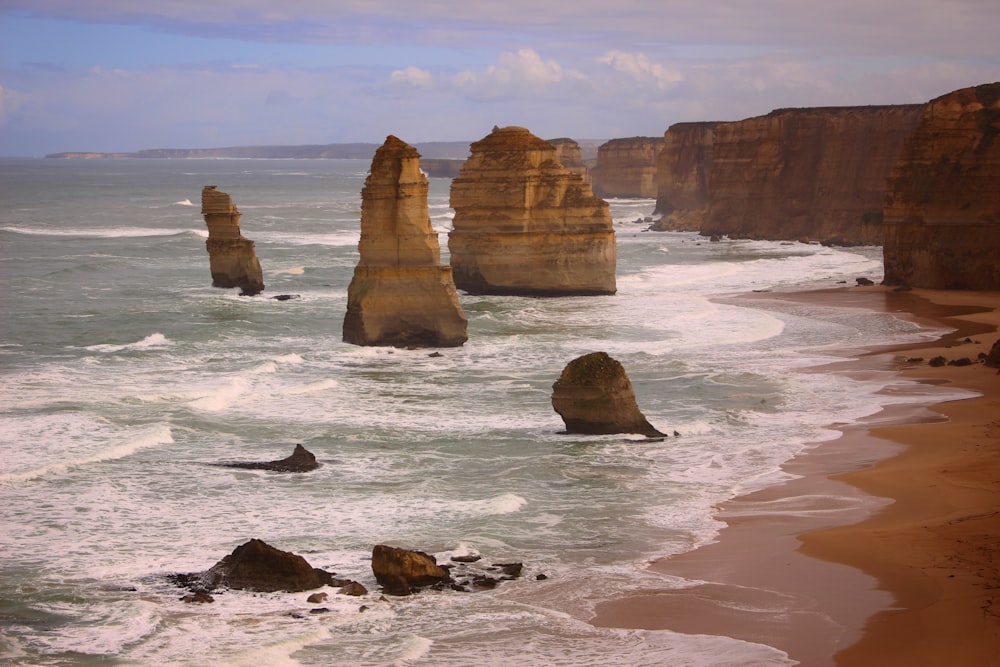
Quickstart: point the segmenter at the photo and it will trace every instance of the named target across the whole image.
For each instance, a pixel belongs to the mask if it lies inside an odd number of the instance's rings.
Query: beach
[[[1000,374],[982,364],[929,366],[928,360],[939,355],[951,360],[988,353],[1000,326],[1000,294],[993,292],[896,291],[874,286],[831,290],[747,295],[748,300],[782,299],[879,310],[928,326],[955,330],[935,342],[865,349],[851,359],[807,371],[864,376],[871,373],[897,373],[902,381],[885,390],[919,394],[925,401],[891,406],[854,424],[836,424],[843,436],[820,445],[783,466],[793,480],[737,498],[718,507],[718,517],[727,524],[716,541],[689,552],[651,563],[649,569],[664,576],[665,587],[598,604],[593,622],[600,627],[663,629],[689,634],[722,634],[779,648],[803,665],[1000,665],[1000,608],[995,599],[999,586],[996,534],[1000,533]],[[682,589],[667,584],[677,577],[700,582]],[[968,392],[962,400],[952,400],[956,389]],[[946,403],[938,393],[950,389]]]

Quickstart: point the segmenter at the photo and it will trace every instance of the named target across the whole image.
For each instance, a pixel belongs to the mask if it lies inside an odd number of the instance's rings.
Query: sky
[[[602,139],[660,135],[675,121],[739,120],[787,107],[920,103],[965,86],[1000,81],[1000,0],[436,0],[0,0],[0,156],[36,156],[65,151],[128,152],[142,149],[381,142],[391,133],[408,142],[479,140],[495,126],[521,125],[543,138]]]

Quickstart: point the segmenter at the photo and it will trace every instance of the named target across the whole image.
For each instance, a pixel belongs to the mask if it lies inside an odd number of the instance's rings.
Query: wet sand
[[[895,665],[1000,665],[1000,374],[982,365],[930,367],[926,361],[935,356],[978,359],[1000,335],[1000,293],[924,291],[896,292],[876,286],[811,292],[747,295],[752,300],[785,299],[886,311],[926,325],[957,329],[936,342],[855,351],[855,359],[808,371],[855,374],[892,373],[901,377],[886,390],[917,395],[921,403],[893,406],[856,423],[836,426],[843,436],[820,445],[783,466],[794,480],[729,501],[719,508],[718,517],[727,523],[715,543],[649,565],[664,577],[664,587],[599,604],[593,624],[604,627],[663,629],[684,633],[724,635],[777,647],[804,665],[884,666]],[[677,576],[700,583],[677,590]],[[957,390],[966,390],[961,400],[951,400]]]

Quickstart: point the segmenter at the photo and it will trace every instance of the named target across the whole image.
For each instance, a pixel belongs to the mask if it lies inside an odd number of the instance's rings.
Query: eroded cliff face
[[[548,140],[556,149],[556,160],[571,172],[579,174],[583,178],[585,182],[590,183],[590,176],[588,167],[583,163],[581,146],[574,140],[567,137]]]
[[[699,231],[706,218],[709,204],[709,180],[712,168],[714,133],[717,122],[691,122],[672,124],[664,134],[664,144],[657,161],[657,199],[654,214],[660,216],[652,228],[657,231]]]
[[[1000,290],[1000,82],[953,91],[929,102],[914,133],[909,137],[888,181],[884,212],[884,242],[885,284],[941,289]]]
[[[473,294],[552,296],[613,294],[616,290],[616,250],[614,229],[607,203],[595,196],[582,177],[558,163],[555,147],[521,127],[495,128],[487,137],[471,145],[471,154],[451,187],[450,200],[455,214],[449,238],[450,259],[456,287]]]
[[[348,290],[348,305],[343,327],[343,340],[351,344],[408,347],[442,347],[461,346],[467,339],[467,320],[461,308],[450,267],[441,264],[438,237],[431,224],[427,202],[428,183],[419,166],[419,154],[413,147],[390,135],[376,152],[362,192],[361,237],[359,243],[360,258]]]
[[[707,217],[701,227],[701,234],[772,240],[809,240],[838,245],[880,244],[882,236],[881,221],[886,179],[899,154],[905,139],[915,128],[924,105],[781,109],[764,116],[715,125],[709,193],[710,201]]]
[[[611,140],[601,145],[598,150],[597,164],[591,172],[594,193],[602,197],[633,197],[652,198],[657,196],[657,173],[658,157],[664,142],[661,137],[634,137]]]
[[[204,186],[202,193],[202,211],[209,233],[206,246],[210,259],[210,268],[214,287],[225,288],[239,287],[243,295],[255,295],[264,290],[261,266],[255,252],[254,242],[241,236],[240,222],[241,214],[227,193],[217,190],[217,186]]]

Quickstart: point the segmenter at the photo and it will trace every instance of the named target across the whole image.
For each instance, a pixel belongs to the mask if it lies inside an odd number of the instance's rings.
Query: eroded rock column
[[[243,295],[255,295],[264,290],[264,285],[261,266],[255,252],[254,242],[241,236],[240,223],[241,215],[229,195],[213,186],[204,186],[202,193],[202,211],[209,233],[206,246],[210,259],[210,267],[214,287],[225,288],[239,287]]]

